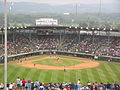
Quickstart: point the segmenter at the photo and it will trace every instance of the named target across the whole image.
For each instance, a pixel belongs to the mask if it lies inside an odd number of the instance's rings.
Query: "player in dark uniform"
[[[59,61],[59,57],[58,56],[57,61]]]
[[[64,72],[66,72],[66,67],[64,65]]]
[[[34,68],[36,65],[37,64],[34,64]]]

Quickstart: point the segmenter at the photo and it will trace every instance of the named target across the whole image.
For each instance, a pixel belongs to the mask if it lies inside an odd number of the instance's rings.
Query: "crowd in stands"
[[[8,54],[11,55],[30,52],[41,50],[58,50],[65,51],[76,52],[85,53],[101,55],[109,56],[120,57],[120,37],[111,37],[110,36],[109,41],[107,36],[95,36],[94,39],[92,35],[81,35],[79,39],[77,34],[72,34],[58,35],[31,35],[31,39],[29,36],[25,35],[23,35],[17,34],[14,39],[14,41],[11,40],[13,40],[11,36],[8,40]],[[0,55],[3,55],[4,51],[4,46],[0,41]]]
[[[95,82],[93,83],[88,80],[86,83],[87,84],[82,85],[80,79],[77,79],[79,80],[75,83],[71,82],[67,83],[64,82],[64,83],[57,82],[59,83],[45,83],[41,82],[38,80],[37,80],[34,82],[31,81],[33,80],[27,80],[23,79],[25,78],[21,79],[18,77],[15,82],[7,84],[7,86],[8,90],[120,90],[120,85],[115,82],[116,83],[112,83],[106,82],[108,83],[104,83],[100,82],[102,83]],[[3,90],[4,89],[4,85],[2,82],[0,85],[0,90]]]

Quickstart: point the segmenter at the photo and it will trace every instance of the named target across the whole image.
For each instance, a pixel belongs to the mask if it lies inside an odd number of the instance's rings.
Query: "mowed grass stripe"
[[[40,75],[41,71],[42,70],[36,69],[32,69],[31,75],[30,76],[33,82],[34,81],[39,80]]]
[[[57,80],[62,83],[63,81],[64,83],[64,71],[62,70],[58,70]]]
[[[53,73],[52,71],[50,82],[54,81],[52,80],[53,78],[52,77]]]
[[[104,82],[105,78],[103,79],[104,74],[103,74],[99,68],[96,68],[97,72],[99,76],[99,82]]]
[[[76,74],[77,73],[73,73],[74,70],[69,70],[68,71],[67,66],[65,66],[66,72],[64,70],[64,82],[67,82],[71,80],[71,77],[72,79],[72,80],[76,78]],[[69,62],[69,60],[64,59],[67,61],[68,65],[73,65],[73,63],[74,62]],[[74,78],[70,76],[73,75],[75,78]],[[75,66],[73,66],[73,67],[74,67]],[[75,76],[74,76],[74,75],[75,75]]]
[[[72,82],[76,80],[76,72],[75,74],[74,70],[69,70],[70,74],[70,79],[68,80]]]
[[[105,76],[102,69],[100,68],[103,66],[99,66],[99,67],[94,68],[98,76],[97,80],[98,78],[97,82],[98,80],[100,84],[100,82],[104,82],[104,80],[106,80]],[[95,81],[97,79],[94,79],[94,83]]]
[[[114,72],[110,66],[110,63],[109,63],[105,65],[107,69],[107,70],[111,76],[112,78],[112,82],[116,81],[117,79],[117,77]]]
[[[63,78],[63,82],[66,82],[66,72],[64,70],[63,75],[64,75]],[[66,67],[65,66],[65,68],[66,68]]]
[[[43,82],[47,82],[49,81],[45,79],[49,79],[50,82],[52,77],[52,71],[51,73],[52,70],[51,71],[47,70],[42,70],[42,68],[39,76],[39,80]],[[47,64],[48,63],[52,60],[48,60]],[[50,57],[52,56],[48,56],[46,57]],[[45,56],[43,59],[44,61]],[[48,73],[49,71],[50,73]],[[52,65],[51,64],[51,66],[52,66]]]
[[[82,69],[81,72],[81,76],[82,80],[81,78],[81,83],[85,83],[84,84],[89,80],[87,73],[87,70],[86,69]]]
[[[8,82],[10,82],[15,81],[17,77],[18,77],[22,78],[20,77],[21,75],[21,73],[23,70],[24,69],[18,66],[12,65],[8,65]]]
[[[17,77],[20,77],[21,79],[25,78],[23,73],[25,70],[25,69],[29,70],[28,69],[23,67],[17,66],[19,68],[19,72],[17,69],[16,73],[17,71]]]
[[[22,67],[19,67],[14,64],[15,67],[19,69],[16,69],[15,73],[16,72],[14,77],[16,78],[19,77],[19,71],[20,73],[22,69],[20,68]]]
[[[16,77],[19,77],[19,73],[23,70],[21,68],[15,65],[14,66],[14,67],[13,66],[13,64],[11,68],[13,68],[14,68],[14,73],[12,73],[9,77],[11,78],[11,82],[13,79],[14,81],[18,78]]]
[[[113,69],[112,71],[112,68],[109,66],[112,64],[108,64],[104,65],[106,66],[109,72],[112,77],[112,78],[114,81],[113,82],[119,79],[117,77],[115,74]]]
[[[110,72],[108,67],[106,65],[109,63],[103,63],[104,69],[106,72],[105,73],[107,74],[105,74],[107,78],[108,83],[109,82],[113,82],[114,80],[111,73]],[[108,76],[109,76],[109,77],[108,78]]]
[[[76,69],[76,80],[80,79],[79,78],[78,73],[78,69]]]
[[[49,78],[48,74],[49,70],[45,70],[45,74],[44,72],[43,75],[44,73],[43,82],[46,82],[46,77],[48,76]],[[41,72],[41,74],[42,74],[42,73]]]
[[[94,80],[97,81],[101,81],[99,73],[97,69],[98,68],[94,68],[92,69],[92,73],[94,76]],[[90,80],[93,82],[94,82],[92,79]]]
[[[27,75],[26,74],[26,79],[29,79],[30,80],[32,76],[33,74],[34,76],[34,70],[33,69],[29,69]],[[31,73],[32,73],[32,74],[31,75]]]
[[[108,66],[113,70],[111,71],[113,71],[115,76],[117,79],[118,81],[118,78],[120,82],[120,71],[119,73],[120,70],[118,70],[120,68],[120,64],[114,64],[116,65],[112,64]],[[117,67],[116,69],[115,65],[116,66],[119,65],[119,68]]]
[[[77,81],[78,80],[77,75],[77,70],[76,69],[74,70],[75,74],[75,81]]]
[[[76,82],[78,78],[77,77],[77,72],[78,74],[77,69],[74,69],[75,73],[75,80]],[[75,66],[74,65],[74,67],[75,67]]]
[[[63,82],[67,82],[69,80],[70,76],[68,73],[70,71],[67,70],[67,66],[65,65],[66,62],[68,66],[71,65],[71,61],[70,63],[69,60],[62,58],[60,58],[63,60],[63,63],[61,63],[63,67],[64,65],[64,69],[66,69],[66,73],[63,69],[62,72],[63,70],[63,76],[64,74],[63,78]],[[64,61],[64,59],[65,60],[65,64]]]
[[[69,72],[67,71],[65,72],[64,73],[64,82],[68,82],[67,72]]]
[[[77,77],[77,78],[81,80],[82,83],[82,76],[81,71],[83,70],[78,70]]]
[[[102,66],[98,68],[97,68],[100,78],[102,81],[100,82],[104,82],[107,81],[106,75],[105,74],[103,70],[105,69],[101,68]]]
[[[51,76],[50,81],[53,82],[57,81],[57,77],[58,73],[57,71],[59,70],[55,69],[57,70],[51,70],[52,74],[51,72]],[[61,63],[52,63],[51,67],[52,66],[56,66],[60,64]],[[56,58],[54,61],[58,61]],[[59,61],[61,61],[60,59]],[[47,76],[46,75],[46,77],[47,77]]]
[[[48,69],[47,74],[45,74],[45,79],[44,79],[46,83],[49,83],[51,80],[52,75],[52,71],[50,69],[49,71]]]
[[[53,70],[52,73],[51,80],[52,82],[56,82],[57,81],[57,77],[58,73],[57,70]]]
[[[57,82],[57,78],[58,72],[57,71],[59,70],[55,69],[57,70],[51,70],[52,74],[51,75],[51,81],[55,82],[56,80]],[[57,66],[58,63],[53,63],[53,66]],[[57,59],[56,60],[57,62]]]
[[[39,78],[40,82],[44,82],[45,80],[45,75],[47,74],[46,71],[46,70],[41,70],[41,72]],[[47,71],[48,71],[49,70],[47,70]]]
[[[110,66],[114,72],[114,73],[116,76],[118,80],[116,81],[120,81],[120,71],[119,73],[120,69],[120,64],[113,64],[113,62]]]
[[[8,68],[8,82],[13,82],[13,81],[15,78],[16,72],[17,74],[17,68],[19,71],[19,68],[18,67],[16,68],[14,65],[9,65]]]
[[[67,81],[71,81],[71,75],[73,75],[73,76],[72,79],[73,77],[72,81],[75,81],[77,78],[77,72],[76,74],[77,70],[68,70],[67,73]],[[69,61],[68,59],[68,64],[69,62],[73,67],[74,68],[75,68],[75,64],[73,64],[74,60],[73,59],[70,63]],[[71,72],[70,74],[68,73]]]
[[[88,80],[91,80],[91,78],[94,83],[95,81],[95,80],[94,76],[92,72],[92,69],[85,69],[87,70]]]
[[[30,69],[26,68],[21,72],[19,73],[21,73],[21,77],[25,79],[26,79],[27,74],[28,75],[29,70]]]
[[[104,65],[105,64],[107,63],[101,62],[101,66],[99,67],[103,73],[102,75],[104,76],[104,80],[103,81],[104,83],[109,82],[110,79],[109,74],[107,70]]]
[[[4,66],[0,66],[0,82],[3,82],[4,80]]]

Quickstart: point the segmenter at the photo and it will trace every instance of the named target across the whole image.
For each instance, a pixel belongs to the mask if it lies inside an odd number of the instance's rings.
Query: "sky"
[[[76,4],[74,3],[81,4],[99,4],[100,0],[7,0],[10,2],[32,2],[41,3],[45,3],[54,5],[65,4]],[[120,0],[101,0],[102,4],[108,3],[117,4],[115,3],[120,3]]]

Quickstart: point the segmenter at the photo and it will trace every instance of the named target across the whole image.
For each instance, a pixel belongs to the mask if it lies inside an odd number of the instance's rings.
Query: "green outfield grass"
[[[28,79],[32,79],[32,81],[40,80],[38,81],[43,82],[74,82],[76,83],[78,79],[81,79],[81,82],[84,86],[89,79],[92,82],[98,81],[99,82],[112,82],[110,83],[117,81],[120,85],[120,64],[116,63],[112,63],[106,62],[98,61],[96,62],[100,62],[100,66],[95,68],[86,69],[74,70],[67,70],[67,72],[65,72],[62,70],[43,70],[32,68],[27,68],[19,66],[15,63],[12,63],[8,65],[8,82],[12,82],[17,80],[15,79],[19,76],[21,78],[25,78],[26,80]],[[66,63],[62,64],[63,63],[56,64],[56,65],[61,66],[65,65],[68,66],[75,64],[84,63],[76,60],[85,60],[80,58],[79,58],[59,56],[61,61]],[[35,60],[34,63],[44,64],[48,65],[55,66],[55,65],[55,63],[49,63],[49,60],[51,61],[51,60],[55,61],[56,59],[45,59],[45,60],[41,62],[42,61],[35,61],[44,57],[49,57],[47,56],[40,56],[38,57],[31,58],[28,60]],[[0,82],[3,82],[4,77],[4,67],[2,66],[0,66]],[[68,60],[64,60],[64,58],[66,59]]]

